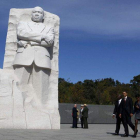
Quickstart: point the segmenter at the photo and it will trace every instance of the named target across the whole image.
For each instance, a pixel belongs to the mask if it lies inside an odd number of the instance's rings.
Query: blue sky
[[[57,14],[60,18],[61,22],[60,29],[60,45],[59,68],[60,72],[58,76],[63,78],[68,79],[72,82],[82,81],[86,79],[93,79],[112,78],[119,81],[124,83],[128,83],[136,75],[140,74],[140,0],[74,0],[10,0],[0,0],[0,43],[0,68],[2,68],[4,55],[6,36],[7,32],[8,20],[9,12],[10,8],[32,8],[36,6],[41,6],[45,10],[52,13]]]

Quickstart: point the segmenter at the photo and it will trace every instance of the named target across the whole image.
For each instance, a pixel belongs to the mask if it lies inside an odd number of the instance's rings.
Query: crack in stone
[[[14,123],[13,119],[15,118],[13,118],[14,112],[14,99],[13,95],[14,89],[13,90],[14,87],[13,82],[14,84],[14,79],[12,82],[12,96],[11,94],[13,101],[12,113],[12,117],[13,129],[14,127]]]
[[[25,116],[25,120],[26,128],[27,130],[27,121],[26,116],[25,103],[25,99],[23,94],[22,92],[23,102],[23,108]]]

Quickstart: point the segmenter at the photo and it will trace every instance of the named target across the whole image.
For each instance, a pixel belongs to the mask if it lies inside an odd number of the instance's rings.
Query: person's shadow
[[[111,132],[105,132],[108,134],[115,136],[122,136],[123,134],[114,135],[116,134]]]
[[[115,136],[123,136],[125,134],[121,134],[115,135],[115,133],[110,132],[106,132],[107,134]],[[139,134],[138,132],[137,137],[140,137],[138,134]],[[134,135],[129,135],[131,137]]]

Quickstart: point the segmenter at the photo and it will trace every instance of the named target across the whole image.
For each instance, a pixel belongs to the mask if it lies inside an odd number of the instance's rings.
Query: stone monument
[[[10,13],[6,45],[5,53],[3,70],[0,70],[0,128],[11,129],[60,129],[60,117],[58,109],[58,66],[59,44],[59,26],[60,22],[59,17],[55,15],[45,11],[40,7],[36,7],[32,9],[11,9]]]

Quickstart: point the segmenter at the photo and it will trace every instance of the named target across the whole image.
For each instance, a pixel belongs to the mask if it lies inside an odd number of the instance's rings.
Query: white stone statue
[[[36,7],[32,9],[11,9],[9,23],[6,45],[6,49],[4,63],[4,70],[0,70],[0,79],[1,83],[0,88],[0,96],[4,98],[0,98],[0,103],[2,100],[3,104],[0,104],[0,109],[5,111],[0,113],[0,124],[0,128],[29,129],[60,129],[60,118],[58,110],[58,67],[59,33],[59,19],[56,15],[46,12],[40,7]],[[5,86],[8,90],[5,92],[4,88]]]
[[[53,47],[54,37],[54,31],[53,27],[47,26],[46,24],[46,26],[42,23],[44,18],[44,13],[43,9],[39,7],[35,7],[32,12],[32,22],[19,22],[17,29],[18,47],[16,56],[13,64],[15,68],[15,73],[18,77],[19,83],[22,86],[28,84],[30,80],[33,87],[35,90],[36,97],[40,100],[41,103],[45,104],[47,100],[47,97],[49,82],[50,71],[51,69],[50,54],[48,49],[49,47]]]

